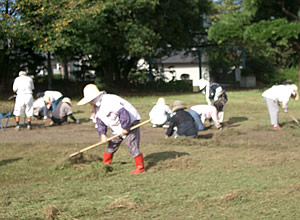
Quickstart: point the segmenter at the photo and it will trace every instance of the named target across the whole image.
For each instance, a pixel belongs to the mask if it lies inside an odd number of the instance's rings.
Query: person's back
[[[177,100],[173,102],[173,107],[172,111],[174,115],[171,118],[169,127],[166,133],[166,138],[173,135],[175,131],[179,136],[184,135],[190,137],[196,137],[198,132],[198,129],[197,129],[193,118],[188,112],[184,111],[185,107],[181,101]]]
[[[17,77],[14,82],[13,86],[13,90],[16,90],[17,95],[28,94],[32,94],[32,90],[34,89],[33,81],[31,77],[24,75],[20,75],[22,76]]]
[[[180,110],[176,112],[176,113],[170,120],[170,128],[172,124],[173,125],[177,127],[177,131],[178,135],[192,136],[196,136],[198,131],[197,130],[195,126],[194,121],[190,114],[187,112],[183,110]]]
[[[71,106],[67,103],[63,102],[60,102],[56,107],[53,113],[52,114],[53,117],[58,119],[62,119],[62,118],[71,114],[72,114],[72,110]]]
[[[154,105],[149,114],[150,120],[151,118],[151,123],[155,126],[161,126],[168,122],[171,112],[170,108],[169,107],[165,102],[164,98],[159,98],[157,103]]]

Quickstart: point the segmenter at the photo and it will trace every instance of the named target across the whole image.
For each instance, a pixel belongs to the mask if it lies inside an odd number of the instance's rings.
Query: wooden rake
[[[294,115],[292,115],[289,111],[288,113],[289,115],[296,123],[297,124],[299,125],[300,123]]]
[[[123,134],[121,133],[122,134],[118,134],[113,136],[109,138],[108,138],[106,142],[99,142],[97,143],[80,150],[80,151],[74,153],[70,155],[69,154],[69,159],[70,159],[74,157],[80,155],[82,155],[82,153],[93,148],[98,146],[99,145],[106,143],[117,137],[118,137]],[[136,125],[131,127],[130,130],[131,131],[146,124],[150,122],[152,120],[148,119],[150,120],[147,120]]]

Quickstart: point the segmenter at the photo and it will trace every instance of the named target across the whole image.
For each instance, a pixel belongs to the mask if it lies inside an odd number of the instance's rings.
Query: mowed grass
[[[279,131],[272,131],[264,101],[261,96],[262,90],[251,90],[247,91],[228,91],[229,100],[225,112],[225,127],[221,132],[212,127],[203,132],[199,132],[200,139],[164,139],[164,128],[152,128],[149,124],[141,128],[141,150],[144,155],[147,172],[139,175],[129,175],[136,167],[124,144],[115,155],[111,166],[104,166],[101,161],[105,146],[100,146],[84,153],[83,157],[68,161],[68,155],[91,144],[76,144],[58,139],[55,144],[41,140],[34,142],[0,142],[0,219],[300,219],[300,127],[286,114],[281,111],[279,116],[283,128]],[[140,97],[126,97],[138,110],[145,121],[148,117],[148,113],[159,96],[150,96]],[[174,100],[181,100],[188,106],[205,103],[204,95],[197,93],[165,96],[167,103],[172,104]],[[83,121],[89,117],[90,110],[88,105],[81,107],[74,105],[75,116]],[[291,99],[288,110],[296,117],[300,118],[299,103]],[[92,127],[93,123],[86,121],[81,126],[88,125]],[[64,126],[58,126],[58,132],[64,132]],[[83,130],[81,135],[83,140],[87,131]],[[33,129],[27,134],[35,134]],[[6,134],[2,131],[0,138]],[[2,100],[1,105],[7,103]]]

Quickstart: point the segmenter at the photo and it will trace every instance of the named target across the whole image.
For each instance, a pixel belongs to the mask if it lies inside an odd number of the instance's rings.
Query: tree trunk
[[[48,52],[47,57],[47,63],[48,79],[48,89],[52,89],[52,88],[53,72],[51,62],[51,54],[52,53]]]
[[[64,68],[64,78],[65,80],[69,80],[69,75],[68,66],[68,62],[66,61],[63,62]]]
[[[298,54],[298,88],[300,88],[300,51]]]

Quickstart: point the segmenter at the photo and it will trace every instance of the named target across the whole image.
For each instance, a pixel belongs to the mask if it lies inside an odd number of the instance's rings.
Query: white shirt
[[[130,123],[132,123],[137,120],[140,120],[141,118],[138,112],[129,102],[122,98],[116,95],[110,94],[103,94],[101,95],[100,95],[96,102],[96,106],[100,107],[98,108],[96,114],[96,118],[99,118],[105,125],[111,129],[113,134],[118,134],[122,133],[123,129],[121,126],[120,119],[118,113],[118,112],[121,108],[125,108],[128,112],[130,117]]]
[[[294,92],[293,88],[288,85],[275,85],[265,91],[262,95],[265,99],[266,98],[274,100],[278,102],[282,102],[282,106],[283,108],[287,108],[287,105],[291,96]]]
[[[196,106],[192,106],[190,109],[194,111],[199,115],[201,115],[201,119],[202,123],[204,123],[206,119],[211,119],[216,123],[214,124],[219,124],[219,122],[217,114],[217,110],[215,106],[209,105],[194,105]]]
[[[152,124],[158,125],[162,125],[163,124],[167,121],[168,117],[171,113],[171,111],[168,105],[160,103],[154,105],[149,114],[150,119]]]
[[[22,75],[18,77],[14,80],[13,87],[13,91],[16,91],[17,95],[19,95],[32,94],[32,90],[34,90],[34,86],[33,81],[31,77],[24,75]]]
[[[43,98],[38,98],[38,99],[34,101],[33,106],[33,108],[41,108],[45,106],[45,102],[44,102]]]
[[[45,91],[44,94],[44,96],[49,97],[50,97],[50,101],[53,102],[58,99],[62,97],[63,96],[61,92],[57,91]]]
[[[205,89],[206,90],[203,90],[206,97],[206,100],[208,105],[212,105],[210,98],[210,83],[208,83],[208,84]],[[217,101],[220,94],[221,94],[223,90],[224,89],[220,86],[216,88],[214,97],[213,98],[214,101]]]

